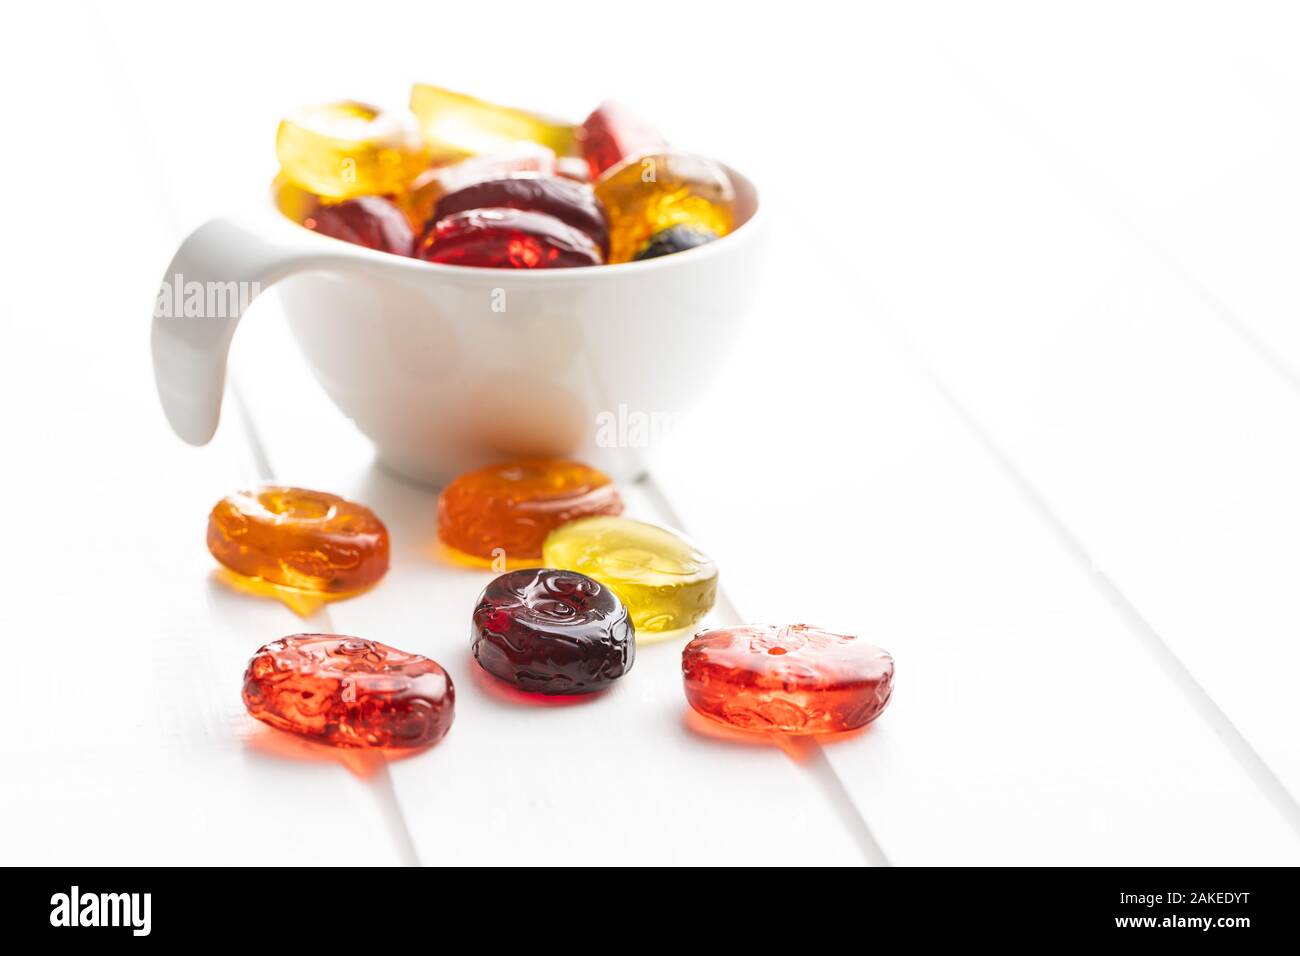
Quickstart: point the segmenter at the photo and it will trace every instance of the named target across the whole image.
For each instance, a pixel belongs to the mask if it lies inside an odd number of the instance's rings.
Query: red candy
[[[603,172],[631,156],[660,151],[668,144],[658,132],[626,108],[616,103],[606,102],[591,114],[583,124],[583,150],[589,164],[592,181],[598,179]]]
[[[341,747],[415,748],[441,740],[451,726],[454,713],[454,688],[449,676],[435,661],[368,640],[334,634],[296,634],[262,646],[246,668],[242,697],[249,714],[273,727]]]
[[[547,214],[520,210],[488,208],[458,213],[436,222],[419,243],[418,256],[427,261],[454,265],[501,268],[558,268],[599,265],[603,260],[600,250],[586,234]]]
[[[477,209],[508,208],[545,213],[586,234],[600,248],[603,258],[609,249],[609,228],[604,211],[590,189],[570,180],[553,177],[515,176],[476,183],[443,196],[437,203],[433,217],[437,221],[458,213]]]
[[[305,226],[325,235],[377,250],[405,256],[411,256],[414,243],[414,232],[406,215],[394,202],[379,196],[364,196],[334,204],[320,204],[304,222]]]
[[[686,696],[691,706],[705,716],[742,729],[794,735],[830,733],[855,729],[872,722],[883,710],[891,697],[894,667],[890,654],[853,636],[837,634],[807,625],[743,625],[700,632],[683,650],[682,663]]]

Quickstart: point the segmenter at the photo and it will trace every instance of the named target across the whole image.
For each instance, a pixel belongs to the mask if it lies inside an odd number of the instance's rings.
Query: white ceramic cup
[[[737,195],[737,229],[706,246],[642,262],[553,270],[501,270],[442,265],[370,250],[313,232],[285,218],[269,200],[246,217],[215,219],[198,228],[181,245],[167,270],[154,312],[151,347],[157,388],[166,417],[179,437],[196,446],[209,442],[219,422],[228,350],[242,312],[258,293],[276,282],[294,335],[318,381],[339,408],[372,440],[383,464],[418,480],[440,485],[459,472],[508,458],[537,455],[572,456],[625,479],[643,473],[657,436],[689,410],[739,334],[761,263],[764,228],[756,187],[742,175],[729,169]]]

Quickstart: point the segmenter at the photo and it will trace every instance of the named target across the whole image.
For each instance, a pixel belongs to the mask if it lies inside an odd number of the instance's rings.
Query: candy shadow
[[[579,706],[591,703],[606,696],[612,688],[585,694],[565,695],[550,695],[523,691],[493,676],[483,669],[471,653],[466,656],[466,668],[471,675],[470,679],[485,695],[503,703],[524,708],[545,708]]]
[[[806,735],[791,735],[758,731],[748,731],[725,724],[701,714],[688,706],[685,710],[683,723],[689,733],[716,742],[723,742],[739,746],[768,746],[783,750],[794,762],[803,763],[815,758],[815,749],[820,745],[831,745],[863,736],[869,729],[871,725],[853,730],[828,734]]]
[[[259,724],[243,738],[244,750],[259,759],[303,762],[321,765],[334,764],[341,765],[359,779],[369,780],[381,774],[387,764],[419,755],[436,746],[436,742],[426,747],[409,749],[377,749],[335,747]]]
[[[238,574],[227,568],[219,567],[211,572],[210,579],[219,589],[245,596],[279,601],[301,618],[308,619],[312,617],[328,604],[358,596],[368,592],[370,588],[338,594],[322,594],[301,590]]]

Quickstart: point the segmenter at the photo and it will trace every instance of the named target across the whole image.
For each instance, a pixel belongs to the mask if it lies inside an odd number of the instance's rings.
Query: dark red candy
[[[304,222],[307,227],[329,236],[373,249],[406,256],[411,256],[414,243],[414,231],[405,213],[391,201],[379,196],[363,196],[335,204],[320,204]]]
[[[508,208],[545,213],[587,234],[601,250],[602,256],[607,255],[609,246],[609,229],[604,209],[589,188],[571,180],[547,176],[524,175],[496,179],[472,184],[440,197],[432,218],[437,221],[458,213],[477,209]]]
[[[635,652],[634,629],[625,606],[613,592],[595,580],[575,572],[550,569],[522,569],[506,573],[489,583],[481,594],[474,612],[471,635],[473,655],[486,671],[520,689],[550,695],[582,694],[604,689],[632,668]]]
[[[583,122],[583,151],[589,165],[592,180],[598,179],[603,172],[632,156],[661,150],[668,145],[660,134],[631,111],[617,103],[605,102]]]
[[[420,242],[416,255],[427,261],[455,265],[500,268],[559,268],[598,265],[604,262],[600,250],[587,234],[548,214],[505,208],[487,208],[457,213],[437,222],[429,228]]]

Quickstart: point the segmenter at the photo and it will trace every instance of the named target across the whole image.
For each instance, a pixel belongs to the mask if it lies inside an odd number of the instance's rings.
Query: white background
[[[7,863],[456,862],[838,863],[1300,863],[1300,443],[1300,69],[1297,21],[1283,4],[974,4],[426,3],[31,4],[7,13],[0,46],[4,86],[0,406],[4,414],[2,630],[7,662],[0,768],[0,860]],[[467,656],[469,608],[486,575],[446,568],[432,553],[434,495],[373,468],[368,447],[307,376],[270,297],[256,305],[235,343],[237,395],[212,446],[191,450],[169,433],[152,392],[146,321],[159,275],[185,232],[266,188],[278,116],[300,103],[345,96],[400,106],[421,79],[579,119],[605,96],[631,102],[682,147],[728,160],[757,180],[775,217],[775,235],[750,330],[646,484],[628,489],[633,514],[686,527],[722,565],[725,597],[714,620],[817,621],[887,646],[899,662],[895,701],[874,727],[849,739],[775,747],[717,731],[689,715],[680,691],[677,644],[646,646],[624,685],[579,707],[528,707],[481,678]],[[324,750],[258,726],[239,704],[241,668],[260,643],[306,628],[356,633],[436,657],[458,682],[457,724],[437,748],[399,761]],[[207,508],[231,488],[270,476],[366,500],[394,529],[394,569],[381,588],[310,618],[222,587],[202,542]]]

